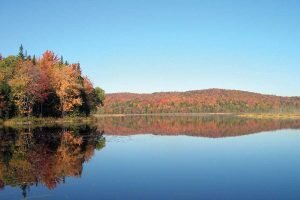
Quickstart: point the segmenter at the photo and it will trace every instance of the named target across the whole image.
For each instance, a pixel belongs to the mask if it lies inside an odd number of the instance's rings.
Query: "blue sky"
[[[180,91],[211,88],[239,89],[264,93],[288,96],[300,96],[300,1],[294,0],[277,1],[231,0],[134,0],[110,0],[102,1],[91,0],[87,1],[71,0],[30,0],[24,1],[0,0],[0,17],[1,21],[0,38],[0,52],[5,56],[17,53],[21,42],[30,54],[40,55],[47,49],[52,50],[71,62],[80,62],[84,73],[89,76],[94,84],[102,87],[108,92],[118,92],[122,91],[147,93],[158,91]]]

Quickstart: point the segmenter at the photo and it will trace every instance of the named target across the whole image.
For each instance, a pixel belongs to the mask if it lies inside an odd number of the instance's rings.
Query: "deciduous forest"
[[[47,117],[82,116],[87,116],[96,111],[98,107],[103,104],[104,96],[104,91],[100,87],[95,88],[87,76],[83,76],[79,62],[70,64],[61,57],[57,56],[54,52],[46,50],[41,57],[28,55],[21,44],[18,55],[3,57],[0,54],[0,118],[9,118],[17,116],[22,117],[40,116]]]
[[[255,93],[235,90],[213,89],[208,89],[206,90],[199,90],[183,92],[164,92],[148,94],[122,93],[117,93],[107,94],[102,111],[104,113],[122,114],[123,113],[131,114],[154,113],[221,113],[243,113],[247,112],[252,113],[265,113],[269,112],[280,113],[300,113],[300,97],[283,97],[271,95],[266,95]]]

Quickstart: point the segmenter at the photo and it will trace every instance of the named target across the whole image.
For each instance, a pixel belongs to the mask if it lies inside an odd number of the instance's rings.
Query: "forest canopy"
[[[0,118],[10,118],[16,116],[24,117],[25,116],[49,116],[53,117],[74,116],[87,116],[96,111],[98,107],[102,105],[105,97],[104,90],[98,87],[94,88],[92,83],[87,76],[83,75],[79,63],[69,64],[66,60],[65,63],[62,56],[59,58],[53,51],[46,50],[41,57],[28,55],[21,45],[17,56],[8,56],[4,58],[0,54]]]
[[[205,90],[199,90],[183,92],[163,92],[148,94],[122,93],[118,93],[106,94],[105,105],[101,109],[101,113],[112,114],[119,114],[123,113],[130,114],[165,113],[300,113],[300,97],[285,97],[270,95],[265,95],[257,93],[235,90],[213,89],[209,89]]]

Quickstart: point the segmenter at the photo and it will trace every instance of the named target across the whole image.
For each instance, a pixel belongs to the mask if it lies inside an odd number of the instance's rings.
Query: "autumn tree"
[[[55,69],[59,67],[59,61],[58,57],[53,53],[55,52],[50,51],[46,50],[48,51],[45,51],[40,59],[37,59],[37,65],[39,66],[41,73],[42,71],[41,75],[39,85],[40,83],[40,90],[41,88],[43,92],[44,93],[39,95],[40,97],[38,101],[39,104],[38,109],[39,107],[40,116],[44,115],[45,114],[48,116],[56,116],[59,106],[58,107],[59,101],[59,99],[56,94],[54,87],[54,83],[56,79]]]
[[[31,92],[34,97],[35,103],[40,105],[40,116],[43,116],[43,104],[47,99],[49,95],[51,92],[51,86],[49,80],[47,76],[42,70],[39,66],[35,66],[37,67],[34,67],[32,72],[33,82],[33,87]]]
[[[25,61],[23,62],[19,62],[16,68],[13,78],[9,80],[9,84],[12,89],[12,91],[13,99],[21,115],[25,115],[29,116],[31,115],[34,102],[35,98],[34,94],[35,80],[35,72],[34,66],[31,61]]]
[[[59,110],[61,111],[62,116],[63,116],[68,112],[73,111],[74,107],[82,104],[82,100],[80,97],[80,92],[81,86],[79,80],[79,75],[80,75],[76,68],[77,67],[72,65],[70,66],[60,67],[56,67],[53,71],[53,78],[52,83],[55,91],[60,100]]]
[[[41,68],[48,76],[49,78],[52,74],[51,70],[56,67],[59,62],[59,60],[57,56],[57,55],[54,54],[54,52],[48,50],[44,52],[42,56],[40,60],[39,59],[39,64]]]

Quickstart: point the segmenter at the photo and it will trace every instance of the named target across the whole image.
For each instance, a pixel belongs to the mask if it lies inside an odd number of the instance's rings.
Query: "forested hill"
[[[206,90],[198,90],[183,92],[163,92],[148,94],[122,93],[117,93],[107,94],[102,112],[111,114],[132,113],[198,113],[225,112],[227,113],[232,112],[236,113],[245,112],[286,112],[291,113],[300,112],[300,97],[285,97],[270,95],[265,95],[257,93],[235,90],[213,89],[208,89]]]

